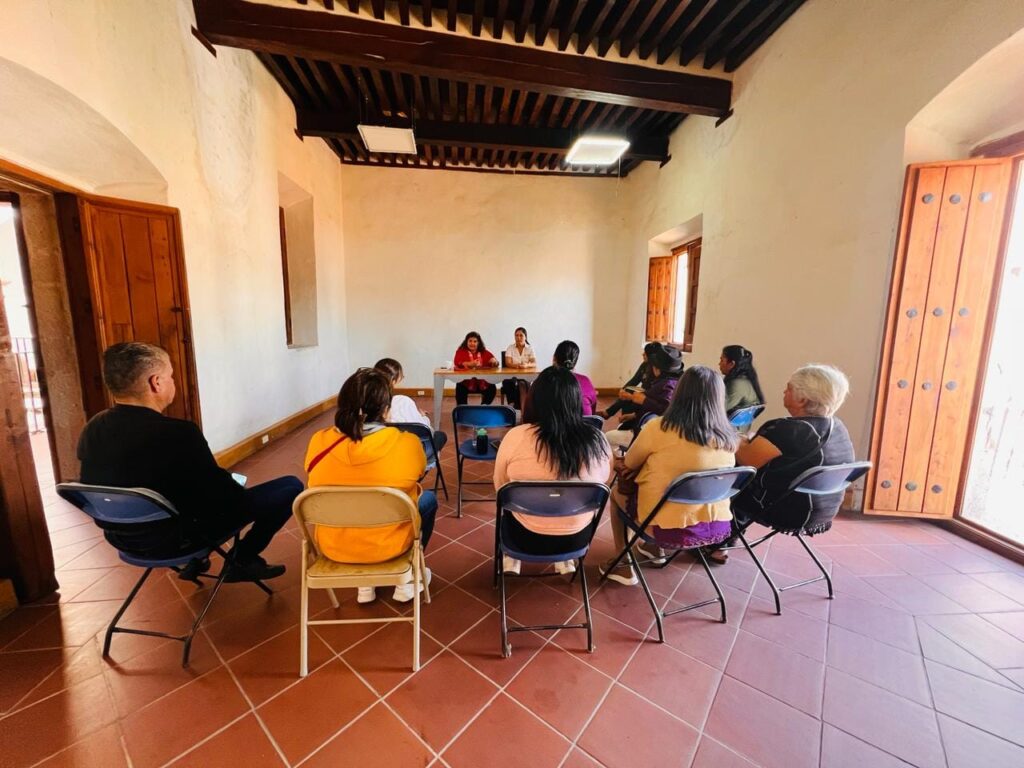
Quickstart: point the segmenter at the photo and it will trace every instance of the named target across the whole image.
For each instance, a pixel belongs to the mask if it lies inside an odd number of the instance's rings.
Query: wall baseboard
[[[337,399],[336,395],[308,407],[270,426],[215,454],[215,459],[221,467],[229,468],[251,455],[335,406]],[[267,443],[263,442],[264,435],[268,438]]]
[[[393,390],[395,394],[399,394],[414,397],[418,396],[429,397],[433,397],[433,389],[428,386],[423,388],[397,388]],[[620,387],[597,387],[596,389],[599,396],[617,396]],[[453,387],[446,387],[444,391],[445,396],[454,396],[455,391]],[[425,393],[420,396],[420,392]]]

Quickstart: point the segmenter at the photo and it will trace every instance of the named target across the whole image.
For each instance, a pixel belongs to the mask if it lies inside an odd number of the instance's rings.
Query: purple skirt
[[[683,528],[663,528],[655,524],[649,526],[646,533],[652,537],[658,546],[673,549],[694,548],[713,545],[723,542],[732,535],[732,521],[710,521],[697,523]],[[638,521],[637,495],[633,494],[627,498],[626,512],[634,521]]]

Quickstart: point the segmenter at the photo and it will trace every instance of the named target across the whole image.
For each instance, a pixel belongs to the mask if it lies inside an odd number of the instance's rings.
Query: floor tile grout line
[[[183,757],[195,751],[200,747],[209,742],[251,714],[251,711],[247,710],[205,737],[197,741],[182,752],[176,755],[164,763],[160,764],[160,768],[167,768]]]

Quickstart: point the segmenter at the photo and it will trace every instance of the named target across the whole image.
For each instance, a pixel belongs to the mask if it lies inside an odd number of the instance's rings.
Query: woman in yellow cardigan
[[[380,371],[363,367],[347,379],[340,390],[334,427],[318,431],[311,438],[305,461],[309,487],[328,485],[393,487],[404,492],[418,505],[421,522],[421,544],[425,550],[431,535],[437,508],[437,500],[432,491],[423,491],[418,482],[425,469],[426,459],[422,444],[416,436],[385,425],[392,396],[390,380]],[[318,527],[316,533],[317,544],[323,554],[336,561],[350,563],[371,563],[388,561],[409,549],[412,542],[412,527],[410,523],[397,524],[369,529],[345,529]],[[401,602],[411,601],[414,595],[412,584],[396,586],[394,599]],[[359,588],[358,602],[367,603],[376,599],[375,589]],[[426,577],[428,584],[431,572],[427,569]]]

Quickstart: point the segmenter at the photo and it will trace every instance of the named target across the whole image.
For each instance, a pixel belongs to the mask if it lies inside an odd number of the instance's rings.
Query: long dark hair
[[[555,366],[550,366],[541,372],[530,390],[533,424],[536,430],[540,456],[558,470],[558,479],[563,480],[578,477],[585,467],[606,457],[609,451],[608,444],[599,429],[584,420],[582,416],[582,397],[580,387],[574,375],[568,369]]]
[[[381,421],[390,405],[392,394],[391,382],[387,374],[379,370],[368,368],[360,368],[345,381],[338,395],[335,425],[341,433],[356,442],[362,440],[364,424]]]
[[[574,369],[579,357],[580,349],[576,343],[570,340],[564,340],[556,346],[553,357],[555,365],[570,371]]]
[[[760,403],[765,403],[766,401],[759,383],[759,378],[753,364],[753,358],[752,353],[741,345],[727,345],[722,350],[722,356],[734,363],[734,367],[725,376],[725,383],[737,378],[746,378],[751,384]]]
[[[697,445],[735,452],[738,441],[736,430],[729,423],[725,410],[725,389],[722,377],[713,369],[700,365],[690,367],[681,376],[672,399],[661,421],[661,430],[674,431],[687,440]]]
[[[514,329],[514,334],[520,331],[522,331],[524,335],[524,343],[529,344],[528,333],[525,327],[518,327]]]
[[[471,338],[476,338],[478,342],[477,352],[483,352],[487,350],[479,333],[475,331],[470,331],[465,337],[459,348],[461,349],[468,350],[468,340]]]

